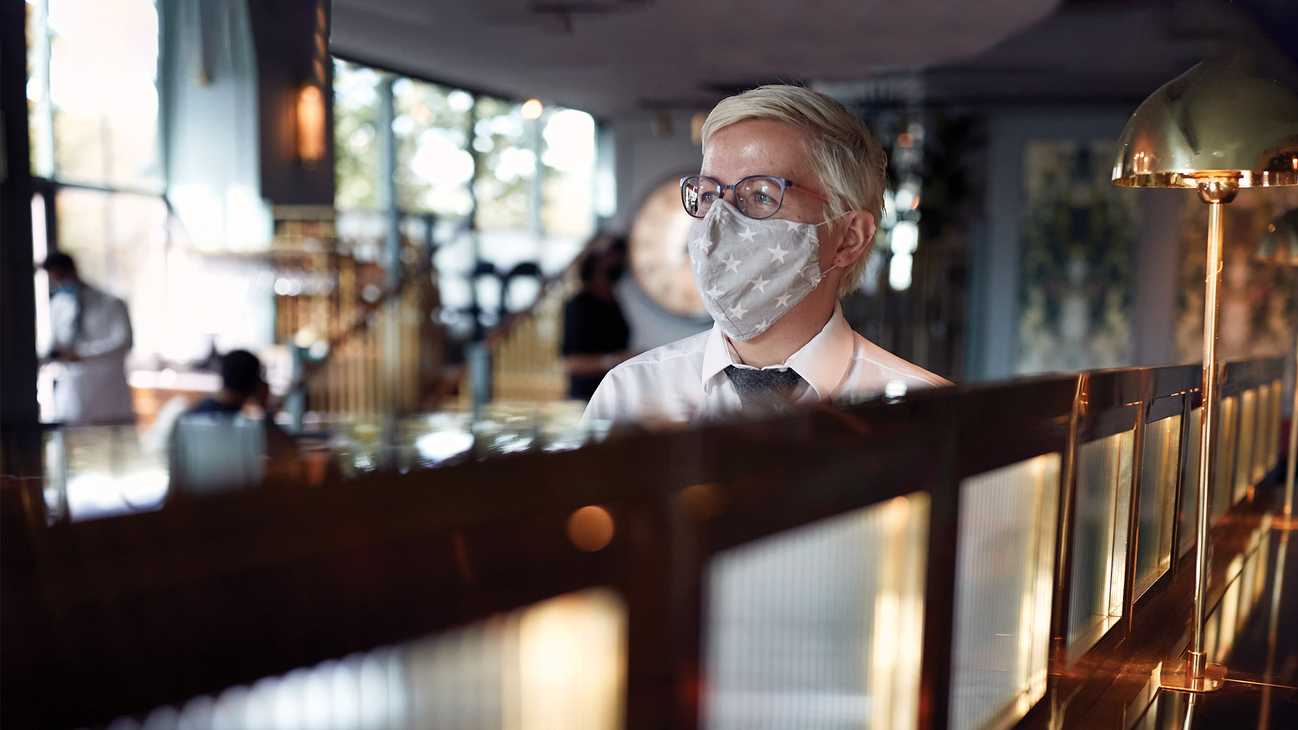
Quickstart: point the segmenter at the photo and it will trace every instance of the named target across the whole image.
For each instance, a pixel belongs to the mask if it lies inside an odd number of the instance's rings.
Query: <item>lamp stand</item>
[[[1204,617],[1208,589],[1209,523],[1211,477],[1216,460],[1213,446],[1216,440],[1219,373],[1217,350],[1220,309],[1218,291],[1221,278],[1224,229],[1222,207],[1232,201],[1238,191],[1238,180],[1231,178],[1219,178],[1202,181],[1198,188],[1201,199],[1209,206],[1209,215],[1206,264],[1202,378],[1202,415],[1200,431],[1199,477],[1196,498],[1197,505],[1193,617],[1191,640],[1183,666],[1170,669],[1161,675],[1160,684],[1165,689],[1192,692],[1205,692],[1219,689],[1225,676],[1225,667],[1208,661],[1203,641]]]

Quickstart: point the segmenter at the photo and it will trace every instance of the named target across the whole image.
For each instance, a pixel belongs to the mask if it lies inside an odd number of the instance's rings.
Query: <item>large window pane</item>
[[[334,103],[336,150],[336,204],[340,209],[378,208],[380,201],[377,185],[381,144],[378,125],[380,98],[379,91],[380,75],[372,69],[336,60],[334,79]]]
[[[560,109],[549,113],[543,118],[542,187],[542,224],[548,234],[584,238],[592,233],[594,222],[594,179],[596,148],[595,123],[591,115],[576,110]]]
[[[77,2],[73,0],[48,0],[49,76],[48,99],[53,113],[54,173],[60,179],[148,189],[161,188],[158,148],[158,97],[156,79],[158,56],[158,16],[152,0],[100,0],[96,2]]]
[[[480,165],[476,175],[475,190],[478,200],[477,222],[479,230],[517,230],[531,228],[532,181],[536,173],[537,161],[529,131],[536,121],[523,120],[519,106],[487,96],[477,99],[473,146],[479,155]]]
[[[61,189],[57,197],[59,250],[74,256],[80,274],[88,283],[125,300],[131,313],[136,354],[157,353],[166,340],[165,324],[168,311],[165,243],[166,207],[160,198],[151,196],[108,193],[74,189]]]
[[[30,0],[26,5],[27,74],[26,99],[27,97],[31,169],[34,174],[47,177],[53,174],[50,119],[47,76],[48,41],[47,24],[45,20],[46,4],[43,0]]]
[[[397,183],[399,207],[408,212],[433,212],[444,216],[463,217],[471,211],[472,203],[469,187],[474,171],[473,157],[468,151],[468,137],[473,97],[466,92],[401,78],[395,82],[393,90],[396,113],[393,128],[397,143]]]

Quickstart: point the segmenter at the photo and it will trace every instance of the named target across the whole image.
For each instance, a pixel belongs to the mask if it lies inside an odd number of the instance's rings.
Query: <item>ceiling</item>
[[[535,97],[609,117],[640,109],[705,108],[733,90],[771,81],[850,81],[889,69],[910,69],[953,63],[974,56],[1053,13],[1061,0],[983,0],[904,2],[893,0],[480,0],[469,2],[424,0],[333,0],[332,49],[336,54],[476,90],[518,97]]]

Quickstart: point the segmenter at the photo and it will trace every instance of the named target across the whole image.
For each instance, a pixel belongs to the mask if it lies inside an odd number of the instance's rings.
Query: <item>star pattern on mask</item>
[[[781,244],[777,243],[775,247],[767,249],[774,259],[778,261],[781,264],[785,263],[785,258],[790,252],[783,249]]]
[[[786,293],[778,296],[776,300],[777,306],[782,307],[787,307],[791,299],[791,295]]]
[[[769,320],[765,319],[758,323],[755,329],[759,332],[764,331],[769,328]]]
[[[783,220],[782,222],[786,225],[788,230],[792,231],[796,230],[802,226],[803,224],[797,221],[789,220]]]
[[[764,293],[765,287],[771,282],[764,278],[760,277],[753,282],[753,286],[757,289],[759,293]]]
[[[737,319],[740,319],[746,316],[748,310],[742,305],[736,305],[727,312],[733,317]]]
[[[709,297],[716,298],[722,296],[725,292],[715,285],[713,285],[706,293]]]
[[[692,245],[701,250],[707,250],[709,246],[709,243],[707,239],[702,237],[695,239],[692,243]]]
[[[741,261],[732,255],[731,255],[721,261],[721,263],[725,266],[727,271],[730,272],[738,273]]]
[[[738,235],[742,240],[751,242],[755,240],[756,234],[751,228],[745,226],[742,231],[740,231]]]

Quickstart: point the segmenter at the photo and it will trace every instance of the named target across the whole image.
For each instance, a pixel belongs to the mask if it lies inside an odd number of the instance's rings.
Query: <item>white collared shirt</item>
[[[723,371],[730,365],[747,369],[717,325],[709,330],[646,352],[618,365],[606,375],[585,410],[584,418],[647,424],[715,419],[742,410],[739,394]],[[882,349],[851,329],[838,306],[821,331],[777,368],[792,368],[805,382],[792,397],[797,404],[825,400],[860,400],[883,394],[899,394],[911,389],[950,384],[948,381]]]

